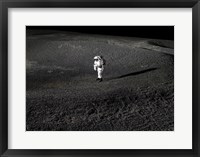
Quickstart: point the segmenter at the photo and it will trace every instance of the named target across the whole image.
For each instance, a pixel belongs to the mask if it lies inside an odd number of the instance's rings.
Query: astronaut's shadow
[[[119,79],[131,76],[133,76],[141,74],[148,72],[153,71],[159,68],[150,68],[148,69],[143,70],[130,73],[122,75],[116,77],[112,77],[107,79],[108,81],[111,80]]]

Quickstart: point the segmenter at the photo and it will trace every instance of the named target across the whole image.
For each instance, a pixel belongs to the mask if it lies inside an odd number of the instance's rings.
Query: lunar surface
[[[27,30],[26,41],[26,130],[29,131],[174,131],[174,41],[170,40],[153,39],[130,37],[124,37],[107,35],[87,34],[61,31],[39,30]],[[103,75],[103,82],[96,81],[97,75],[93,68],[93,56],[100,55],[104,56],[106,63]]]

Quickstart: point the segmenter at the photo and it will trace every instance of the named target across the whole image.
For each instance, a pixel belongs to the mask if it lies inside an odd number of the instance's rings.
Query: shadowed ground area
[[[152,68],[144,70],[131,73],[130,73],[123,75],[113,78],[111,78],[108,80],[114,79],[118,79],[130,76],[138,75],[141,74],[152,71],[158,69],[156,68]]]
[[[76,33],[61,31],[27,30],[26,57],[26,130],[29,131],[116,131],[170,131],[174,130],[174,41],[128,37],[97,35]],[[93,70],[93,57],[96,55],[103,55],[106,60],[105,70],[103,74],[104,78],[103,82],[96,82],[97,73]]]

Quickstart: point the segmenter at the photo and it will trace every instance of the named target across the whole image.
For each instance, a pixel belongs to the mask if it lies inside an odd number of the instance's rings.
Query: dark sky
[[[96,34],[115,35],[119,36],[138,37],[146,38],[163,39],[174,40],[174,26],[27,26],[27,30],[33,30],[31,29],[38,30],[56,30],[65,31],[76,32],[92,34]]]

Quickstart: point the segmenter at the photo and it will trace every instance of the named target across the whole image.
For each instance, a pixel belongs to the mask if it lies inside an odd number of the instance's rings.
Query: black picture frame
[[[125,0],[127,1],[119,0],[94,0],[96,1],[88,0],[0,0],[0,64],[0,131],[0,155],[5,157],[16,156],[70,156],[74,157],[83,156],[129,156],[152,157],[168,157],[166,156],[175,157],[190,157],[194,156],[196,157],[200,156],[200,115],[199,99],[200,79],[200,35],[200,0]],[[192,12],[193,28],[193,52],[192,57],[193,61],[192,78],[193,76],[192,85],[193,96],[192,94],[193,104],[192,108],[193,112],[192,131],[193,136],[192,149],[190,150],[178,149],[174,150],[155,150],[157,149],[151,150],[123,150],[98,150],[56,150],[38,150],[8,149],[8,81],[8,8],[66,8],[80,8],[84,7],[89,8],[192,8]]]

